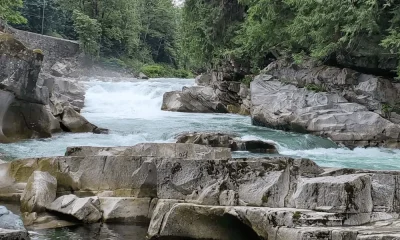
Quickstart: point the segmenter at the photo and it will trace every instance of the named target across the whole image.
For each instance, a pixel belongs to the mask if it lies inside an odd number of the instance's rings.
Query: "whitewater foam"
[[[110,129],[110,135],[95,135],[91,133],[68,134],[64,133],[56,135],[50,139],[31,140],[10,144],[0,144],[0,152],[16,157],[34,157],[63,155],[66,147],[79,145],[86,146],[130,146],[143,142],[173,142],[177,134],[187,131],[217,131],[237,134],[246,140],[263,140],[276,144],[280,153],[286,156],[300,157],[313,159],[322,166],[379,169],[400,169],[400,150],[379,149],[379,148],[349,150],[345,148],[340,148],[331,141],[310,135],[291,133],[261,127],[253,126],[249,117],[230,114],[210,114],[166,112],[160,111],[164,92],[180,90],[186,86],[193,86],[195,83],[193,79],[188,80],[182,79],[154,79],[147,81],[129,80],[107,82],[94,80],[86,83],[87,87],[85,106],[82,113],[89,121],[101,127]],[[259,157],[260,155],[241,152],[234,155],[238,157],[255,156]]]

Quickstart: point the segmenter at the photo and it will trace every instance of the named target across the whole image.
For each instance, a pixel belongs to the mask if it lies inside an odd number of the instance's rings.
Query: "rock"
[[[80,221],[87,223],[93,223],[97,222],[102,218],[102,214],[100,206],[100,201],[98,197],[79,198],[76,196],[71,194],[71,195],[62,196],[58,198],[46,209],[56,212],[73,217]]]
[[[50,105],[56,106],[59,105],[65,106],[67,102],[76,110],[79,112],[84,106],[85,94],[85,89],[83,84],[75,79],[67,78],[55,77],[45,73],[41,73],[40,77],[43,82],[43,85],[49,89],[50,95]],[[52,115],[61,115],[63,106],[60,111],[54,111]]]
[[[196,78],[199,86],[189,87],[184,87],[182,91],[168,92],[164,94],[163,101],[162,110],[170,111],[185,112],[216,113],[241,113],[245,114],[246,110],[240,108],[244,108],[248,105],[242,105],[243,101],[247,98],[245,86],[239,82],[227,81],[218,81],[213,79],[212,75],[208,74],[204,74]]]
[[[15,230],[1,229],[0,227],[0,239],[5,240],[30,240],[29,234],[27,231],[19,230]]]
[[[198,86],[207,86],[211,85],[212,79],[212,78],[211,74],[207,73],[199,75],[195,79],[195,81]]]
[[[157,168],[155,164],[151,161],[146,161],[136,171],[132,173],[132,181],[133,183],[132,188],[132,192],[131,194],[136,197],[157,197]]]
[[[398,228],[400,221],[396,220],[382,221],[363,226],[343,225],[347,217],[343,215],[305,210],[270,208],[244,207],[228,207],[206,206],[185,203],[169,202],[160,201],[156,208],[150,225],[148,234],[150,238],[168,238],[213,239],[260,239],[289,240],[322,239],[354,240],[365,239],[396,239],[400,232]]]
[[[51,74],[57,77],[61,77],[66,76],[71,73],[71,65],[66,62],[56,62],[51,68]]]
[[[398,89],[394,85],[393,81],[380,77],[360,73],[350,69],[319,65],[308,62],[301,64],[296,64],[283,60],[279,60],[269,65],[264,72],[284,82],[292,84],[300,88],[304,87],[315,88],[338,94],[342,96],[350,102],[358,103],[367,107],[370,111],[381,110],[383,103],[395,105],[400,93]]]
[[[149,79],[149,77],[144,74],[145,73],[140,72],[138,78],[141,79]]]
[[[45,208],[49,206],[54,201],[56,197],[57,185],[57,180],[47,172],[43,172],[35,171],[32,175],[28,180],[26,187],[22,195],[21,200],[21,212],[29,212],[27,213],[35,212],[39,213],[45,211]]]
[[[149,223],[152,209],[151,208],[151,198],[129,198],[101,197],[100,200],[100,208],[103,213],[103,221],[106,222],[143,223]]]
[[[3,119],[3,132],[6,137],[9,141],[18,141],[23,139],[36,138],[47,138],[52,136],[52,133],[61,131],[60,125],[58,120],[52,115],[51,111],[47,105],[32,103],[23,102],[16,100],[10,105],[6,114]]]
[[[84,132],[94,132],[94,131],[97,127],[89,122],[72,108],[70,107],[66,107],[63,112],[61,116],[61,120],[62,126],[66,131],[71,132],[77,133]]]
[[[229,149],[223,148],[213,148],[192,144],[185,144],[181,143],[177,144],[171,143],[145,143],[141,144],[138,144],[132,147],[84,147],[86,146],[78,147],[68,147],[65,156],[97,156],[95,155],[104,156],[137,156],[160,157],[172,158],[195,159],[227,159],[231,158],[231,153]]]
[[[23,213],[22,216],[24,221],[24,225],[28,227],[29,230],[35,230],[51,229],[69,227],[78,225],[80,223],[64,220],[59,217],[52,215],[49,213],[43,213],[37,214],[36,212],[34,213]]]
[[[297,191],[293,196],[296,208],[303,209],[308,209],[339,213],[360,213],[372,212],[373,204],[371,196],[371,180],[369,176],[364,174],[357,174],[353,175],[347,175],[335,177],[324,177],[308,179],[301,179],[297,187]]]
[[[395,147],[400,145],[400,126],[389,121],[378,114],[370,111],[364,106],[357,103],[350,103],[344,98],[335,93],[319,92],[310,91],[290,84],[285,84],[272,76],[259,76],[251,83],[251,98],[253,107],[251,113],[253,123],[257,125],[297,132],[310,133],[320,136],[329,138],[334,141],[350,147],[369,147],[380,146]],[[374,128],[369,127],[373,124]]]
[[[9,211],[6,207],[2,206],[0,206],[0,229],[17,230],[25,230],[23,223],[23,222],[20,217],[16,215]]]
[[[48,107],[49,101],[49,93],[48,88],[39,84],[38,77],[43,59],[43,54],[39,51],[29,50],[21,43],[8,34],[0,33],[0,83],[3,87],[0,91],[0,142],[10,142],[28,138],[43,137],[50,137],[52,133],[60,129],[58,122],[52,115]]]
[[[214,95],[213,88],[209,87],[192,87],[190,88],[185,88],[181,91],[169,92],[165,93],[163,97],[163,101],[162,110],[172,111],[179,112],[188,112],[211,113],[215,112],[220,113],[228,113],[226,108]]]
[[[215,132],[189,132],[177,135],[177,143],[188,143],[204,145],[214,147],[220,147],[229,148],[233,151],[247,151],[255,153],[278,153],[276,146],[272,143],[265,142],[260,140],[241,140],[237,135]]]
[[[74,156],[18,160],[0,166],[0,170],[3,174],[0,183],[0,196],[5,193],[17,193],[16,184],[24,186],[34,171],[45,171],[57,178],[57,193],[60,197],[53,202],[48,209],[54,213],[61,213],[60,217],[67,215],[84,222],[94,222],[102,220],[106,222],[148,222],[151,217],[148,233],[150,238],[229,239],[249,239],[304,240],[306,237],[349,240],[367,239],[377,237],[384,239],[399,234],[400,198],[399,187],[400,173],[396,171],[375,171],[351,169],[323,169],[310,160],[285,157],[243,158],[217,158],[209,153],[217,148],[191,144],[140,144],[133,147],[102,148],[80,147],[68,149],[69,154]],[[40,216],[29,215],[31,222],[35,225]],[[52,226],[44,220],[42,226]],[[97,196],[80,198],[88,194]],[[73,192],[77,195],[64,195]]]
[[[28,49],[19,41],[15,39],[11,34],[0,33],[0,83],[3,85],[2,90],[4,90],[13,93],[17,99],[32,103],[43,104],[48,104],[49,98],[47,88],[43,88],[37,85],[37,81],[43,59],[43,54],[39,52]]]

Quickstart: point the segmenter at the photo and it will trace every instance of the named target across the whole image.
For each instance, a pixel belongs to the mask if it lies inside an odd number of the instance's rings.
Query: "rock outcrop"
[[[223,147],[217,148],[211,148],[195,144],[186,144],[182,143],[178,144],[168,143],[144,143],[129,147],[84,147],[86,146],[78,147],[68,147],[65,156],[132,156],[155,157],[177,158],[190,159],[227,159],[231,158],[231,153],[229,149]]]
[[[372,239],[395,239],[399,236],[400,196],[399,188],[400,173],[395,171],[376,171],[349,169],[337,169],[321,168],[311,160],[282,157],[227,159],[205,157],[204,151],[208,153],[216,148],[189,144],[143,144],[140,151],[127,148],[76,148],[75,156],[19,160],[0,165],[4,181],[10,183],[10,187],[27,182],[33,171],[46,171],[57,179],[57,195],[61,196],[47,208],[51,211],[74,217],[77,221],[88,222],[104,221],[109,222],[149,222],[148,236],[152,239],[185,238],[190,239],[262,239],[283,240],[326,239],[349,240]],[[200,150],[188,157],[179,157],[183,148],[190,149],[194,146],[198,146]],[[2,187],[0,191],[0,197],[7,188]],[[166,151],[173,157],[165,156]],[[72,191],[76,195],[69,195]]]
[[[245,115],[248,115],[250,105],[249,92],[247,86],[239,82],[233,81],[221,81],[217,72],[213,72],[213,73],[201,75],[195,79],[199,86],[189,87],[191,88],[185,87],[180,91],[168,92],[164,94],[163,101],[162,110],[182,112],[218,113],[237,113]]]
[[[348,147],[373,147],[377,146],[390,147],[400,147],[400,125],[393,122],[383,117],[381,109],[383,103],[394,104],[399,95],[396,86],[386,79],[358,73],[348,69],[342,69],[331,67],[302,68],[287,63],[274,62],[266,69],[264,74],[257,76],[251,85],[251,94],[252,104],[251,115],[254,124],[274,128],[305,133],[310,133],[320,136],[329,138]]]
[[[102,217],[102,213],[100,209],[100,200],[96,197],[79,198],[74,195],[66,195],[61,197],[60,197],[54,201],[51,205],[47,207],[48,210],[60,213],[66,215],[71,216],[85,223],[91,223],[98,222]]]
[[[0,32],[0,142],[10,142],[30,138],[44,138],[51,137],[53,132],[59,132],[63,130],[60,124],[62,119],[58,118],[64,113],[64,108],[65,104],[55,101],[54,98],[57,94],[52,90],[61,88],[57,88],[53,85],[39,78],[39,75],[44,57],[40,49],[32,50],[28,49],[11,35]],[[77,108],[82,107],[83,101],[80,99],[74,99]],[[51,92],[48,90],[51,85]],[[67,103],[68,99],[63,101]],[[89,131],[91,129],[84,129]],[[64,90],[64,96],[66,95]]]
[[[6,208],[4,206],[0,206],[0,239],[9,240],[29,240],[30,238],[28,233],[25,228],[23,223],[20,217],[16,215],[11,212]]]
[[[28,180],[24,191],[21,197],[21,212],[26,212],[30,213],[35,212],[39,213],[45,211],[46,207],[50,205],[54,201],[56,197],[57,185],[57,180],[47,172],[43,172],[35,171]]]
[[[248,151],[254,153],[278,153],[277,147],[272,143],[259,140],[243,140],[238,136],[234,134],[230,134],[215,132],[188,132],[177,135],[177,143],[187,143],[204,145],[214,147],[218,147],[229,148],[233,151]]]

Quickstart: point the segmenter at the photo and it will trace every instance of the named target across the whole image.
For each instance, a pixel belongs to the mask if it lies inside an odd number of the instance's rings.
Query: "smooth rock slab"
[[[346,175],[334,177],[322,177],[306,179],[304,178],[300,180],[298,185],[297,190],[293,196],[296,208],[317,210],[340,213],[371,213],[373,208],[373,203],[371,195],[371,179],[369,175],[363,174],[354,174],[352,175]]]
[[[103,218],[102,218],[104,222],[115,222],[146,223],[150,222],[150,218],[152,214],[152,198],[128,198],[106,197],[100,197],[100,208],[103,213]]]
[[[88,223],[94,223],[99,221],[102,217],[102,213],[101,211],[99,198],[97,197],[78,198],[77,196],[71,194],[71,195],[62,196],[57,199],[47,208],[48,210],[60,213],[71,216],[83,222]]]
[[[45,208],[49,206],[54,201],[56,197],[57,187],[57,182],[56,178],[52,176],[48,173],[44,172],[35,171],[28,180],[26,187],[22,195],[21,200],[21,212],[41,212],[45,211]]]
[[[218,159],[228,159],[232,157],[229,149],[225,148],[213,148],[194,144],[174,143],[144,143],[129,147],[84,147],[86,146],[78,147],[68,147],[65,156],[94,156],[98,155],[103,156],[135,156],[160,157],[190,159],[203,159],[207,160]]]
[[[252,239],[285,240],[355,240],[364,239],[373,240],[377,239],[381,240],[394,239],[400,234],[399,221],[396,217],[389,220],[372,223],[368,221],[356,223],[352,223],[351,218],[361,218],[356,215],[342,214],[319,212],[290,208],[242,207],[229,207],[207,206],[160,200],[155,210],[148,232],[149,237],[156,239],[158,238],[165,239],[173,237],[179,238],[202,239],[213,239],[217,240],[226,239]],[[226,224],[231,227],[226,228]]]

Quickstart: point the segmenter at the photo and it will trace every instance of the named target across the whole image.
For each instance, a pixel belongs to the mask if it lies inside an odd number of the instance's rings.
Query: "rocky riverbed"
[[[398,217],[400,208],[399,181],[400,172],[322,168],[310,160],[278,157],[231,159],[230,148],[214,148],[200,145],[199,144],[145,144],[124,148],[101,148],[79,147],[70,148],[65,157],[26,159],[1,164],[1,177],[0,200],[21,200],[21,211],[29,211],[23,215],[30,226],[59,226],[68,222],[79,223],[114,222],[149,223],[147,235],[152,239],[167,239],[171,237],[190,239],[274,239],[297,240],[310,238],[319,239],[393,239],[400,237]]]

